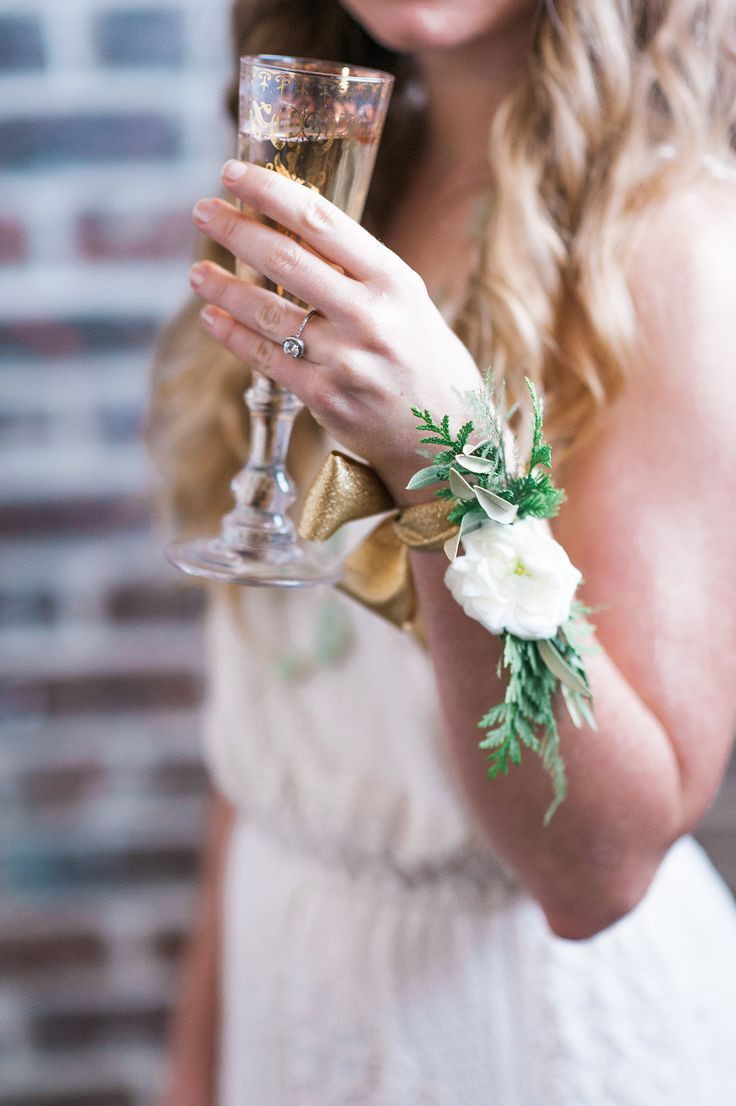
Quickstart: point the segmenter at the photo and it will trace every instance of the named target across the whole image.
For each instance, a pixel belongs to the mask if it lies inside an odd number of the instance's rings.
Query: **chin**
[[[386,47],[400,53],[413,53],[458,48],[502,29],[524,17],[528,17],[538,5],[536,0],[342,0],[343,5],[374,39]]]

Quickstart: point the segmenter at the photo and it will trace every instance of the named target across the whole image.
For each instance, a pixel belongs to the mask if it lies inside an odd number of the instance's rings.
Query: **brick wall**
[[[152,480],[138,436],[152,336],[188,291],[186,272],[193,241],[190,209],[196,198],[219,188],[218,169],[230,150],[229,131],[219,109],[226,65],[227,0],[0,0],[0,623],[0,1106],[140,1106],[154,1101],[178,955],[191,907],[206,788],[197,742],[200,593],[165,564],[161,536],[152,532],[146,498]]]
[[[167,568],[145,504],[150,478],[138,437],[151,337],[187,291],[185,266],[193,245],[189,212],[195,198],[218,188],[217,169],[229,151],[229,136],[218,112],[225,54],[225,0],[0,0],[0,645],[3,685],[0,694],[0,1106],[144,1106],[154,1100],[179,948],[190,910],[206,788],[197,745],[199,594]],[[702,837],[732,883],[736,883],[736,779],[732,775],[708,818]]]

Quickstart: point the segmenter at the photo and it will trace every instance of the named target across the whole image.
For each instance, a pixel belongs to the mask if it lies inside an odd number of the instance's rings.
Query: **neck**
[[[530,22],[522,19],[457,49],[427,52],[418,58],[428,97],[428,122],[425,158],[443,177],[459,175],[467,179],[469,174],[485,180],[489,177],[490,167],[486,137],[498,105],[521,74],[529,50]]]

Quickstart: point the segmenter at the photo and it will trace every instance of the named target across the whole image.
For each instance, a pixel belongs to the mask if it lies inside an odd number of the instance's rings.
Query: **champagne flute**
[[[393,76],[375,70],[338,63],[274,55],[254,55],[241,58],[238,156],[242,160],[269,168],[319,192],[356,220],[361,219],[393,84]],[[250,418],[250,453],[246,465],[231,481],[236,506],[222,520],[219,536],[174,543],[166,549],[170,562],[191,575],[255,586],[306,587],[337,582],[341,574],[340,562],[327,547],[299,539],[288,510],[296,498],[294,483],[285,466],[293,420],[303,405],[295,395],[254,370],[245,398]],[[306,315],[309,306],[263,277],[260,284],[303,307]],[[246,276],[246,268],[237,263],[238,275]]]

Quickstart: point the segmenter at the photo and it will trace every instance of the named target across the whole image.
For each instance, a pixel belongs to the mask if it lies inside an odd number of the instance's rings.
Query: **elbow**
[[[540,902],[550,929],[555,936],[570,941],[581,941],[590,939],[610,928],[630,914],[643,899],[654,877],[655,868],[621,882],[614,886],[606,889],[586,887],[570,901],[549,903]]]
[[[584,941],[596,936],[617,923],[633,910],[636,903],[618,903],[609,905],[605,910],[599,908],[594,911],[566,912],[556,912],[545,910],[547,922],[552,932],[556,937],[570,941]]]

